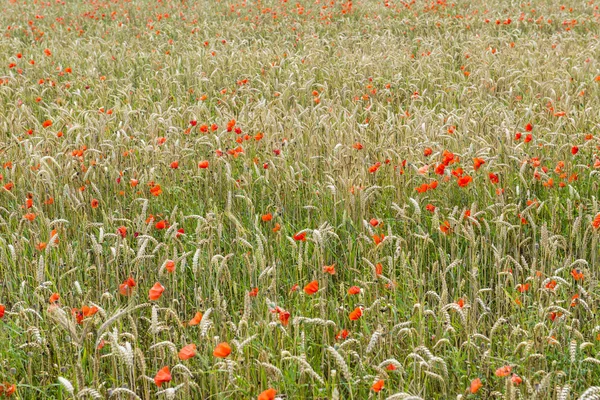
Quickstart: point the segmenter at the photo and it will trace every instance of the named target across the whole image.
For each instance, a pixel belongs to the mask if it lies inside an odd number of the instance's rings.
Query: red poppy
[[[153,287],[149,290],[149,300],[158,300],[162,295],[165,290],[165,288],[158,282],[156,282]]]
[[[470,386],[470,393],[472,394],[476,394],[483,386],[482,382],[480,378],[475,378],[477,379],[472,380]]]
[[[547,283],[545,287],[548,289],[553,290],[554,290],[557,285],[557,282],[555,280],[551,280],[551,281]]]
[[[0,319],[2,319],[4,317],[6,308],[5,307],[3,304],[0,304]]]
[[[271,213],[269,213],[262,215],[261,218],[263,222],[267,222],[271,221],[273,217]]]
[[[356,295],[360,293],[361,291],[361,289],[357,286],[353,286],[349,288],[348,293],[350,295]]]
[[[345,329],[336,334],[335,339],[337,340],[344,339],[344,340],[348,337],[349,333],[349,331]]]
[[[172,378],[169,367],[167,366],[164,367],[158,371],[154,378],[154,383],[160,388],[163,383],[170,382]]]
[[[29,213],[24,215],[24,218],[31,222],[36,218],[36,214],[32,213]]]
[[[457,182],[460,187],[464,187],[468,186],[468,184],[472,182],[472,178],[470,176],[466,175],[459,178],[458,178]]]
[[[159,230],[162,230],[166,228],[167,226],[168,225],[166,220],[160,220],[162,221],[158,221],[155,225],[155,228]]]
[[[201,312],[197,312],[195,315],[188,323],[189,326],[193,326],[197,325],[201,322],[203,315]]]
[[[50,296],[49,300],[50,304],[54,304],[55,303],[60,299],[60,295],[58,293],[54,293]]]
[[[497,184],[499,181],[499,176],[493,173],[489,173],[488,175],[490,180],[493,184]]]
[[[385,239],[385,235],[383,234],[377,235],[379,234],[375,234],[374,236],[373,234],[373,239],[376,245],[378,245]]]
[[[167,260],[165,264],[165,269],[169,272],[174,272],[175,270],[176,263],[172,260]]]
[[[572,155],[576,155],[577,154],[579,150],[578,146],[573,146],[571,149],[571,151]]]
[[[205,160],[204,160],[200,162],[199,161],[198,167],[201,169],[207,169],[209,166],[209,161]]]
[[[150,190],[151,194],[156,197],[163,193],[160,185],[158,184],[156,185],[154,185]],[[132,178],[131,184],[132,182],[132,186],[134,186],[137,185],[137,180],[133,180]],[[135,185],[133,183],[133,181],[135,181]]]
[[[484,160],[480,158],[475,158],[473,159],[474,163],[474,169],[477,170],[481,167],[481,165],[485,164],[485,160]]]
[[[170,164],[170,168],[173,169],[178,169],[179,167],[179,163],[178,161],[174,161]]]
[[[192,343],[183,347],[179,352],[178,355],[180,360],[187,360],[194,357],[196,354],[196,345]]]
[[[227,342],[223,342],[219,344],[218,344],[214,350],[213,355],[218,358],[225,358],[230,355],[231,351],[231,348]]]
[[[334,264],[327,266],[323,266],[323,272],[328,273],[331,275],[334,275],[336,271],[335,270],[335,264]]]
[[[495,375],[499,377],[506,377],[510,375],[512,368],[509,366],[504,366],[499,368],[495,371]]]
[[[275,389],[269,388],[271,389],[268,389],[259,394],[258,399],[259,400],[274,400],[276,397],[277,392]]]
[[[45,120],[42,125],[44,128],[48,128],[49,127],[53,125],[51,124],[53,124],[51,120]]]
[[[314,280],[306,285],[303,290],[306,294],[311,295],[315,294],[319,289],[319,284],[317,280]]]
[[[99,206],[99,201],[96,199],[92,199],[90,205],[91,203],[91,207],[95,209],[96,208]]]
[[[374,392],[380,392],[384,387],[384,380],[379,380],[373,384],[371,388]]]
[[[123,238],[125,238],[127,233],[127,228],[125,226],[121,226],[117,229],[117,233]]]
[[[301,233],[296,233],[293,237],[294,240],[299,241],[305,241],[306,239],[306,232],[299,232]]]
[[[578,269],[572,269],[571,274],[576,281],[580,280],[584,280],[584,274]]]
[[[287,326],[291,315],[288,311],[282,310],[279,313],[279,319],[283,326]]]
[[[133,289],[136,285],[136,283],[132,277],[130,277],[122,283],[119,287],[119,291],[121,295],[128,296],[130,295]]]
[[[360,307],[356,307],[349,315],[349,319],[354,321],[360,319],[362,316],[362,310]]]
[[[533,125],[530,123],[528,123],[525,128],[525,129],[527,132],[531,132],[533,128]]]

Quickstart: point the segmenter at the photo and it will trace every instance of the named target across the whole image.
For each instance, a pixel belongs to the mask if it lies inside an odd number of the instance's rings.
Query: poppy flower
[[[470,386],[470,392],[471,394],[475,394],[480,390],[483,385],[480,378],[475,378],[477,379],[472,380]]]
[[[162,294],[165,290],[165,289],[160,283],[156,282],[153,287],[149,290],[149,300],[158,300],[162,295]]]
[[[276,223],[272,230],[273,232],[277,232],[281,229],[281,225],[278,223]]]
[[[579,298],[580,297],[578,293],[574,294],[571,299],[570,307],[575,307],[577,305],[577,301]]]
[[[96,199],[92,199],[90,205],[91,203],[91,207],[95,209],[96,208],[99,206],[99,201]]]
[[[371,388],[373,391],[377,393],[381,391],[384,387],[384,380],[379,380],[373,384]]]
[[[291,315],[290,312],[289,312],[285,310],[281,310],[281,312],[279,312],[279,319],[283,326],[287,326],[289,322],[289,319]]]
[[[167,260],[165,264],[165,268],[168,272],[172,272],[171,273],[175,271],[175,262],[172,260]]]
[[[477,171],[481,166],[481,165],[485,164],[485,160],[484,160],[480,158],[475,158],[473,159],[474,165],[474,169]]]
[[[381,162],[377,162],[369,168],[369,173],[374,173],[380,168],[381,164]]]
[[[355,321],[361,318],[362,316],[362,311],[360,307],[356,307],[349,315],[349,319]]]
[[[268,213],[261,216],[261,220],[264,222],[268,222],[272,220],[273,217],[271,213]]]
[[[172,376],[171,376],[169,367],[167,366],[164,367],[158,371],[154,378],[155,385],[156,384],[159,388],[164,383],[170,382],[172,380]]]
[[[528,123],[525,128],[525,129],[527,132],[531,132],[533,128],[533,125],[530,123]]]
[[[578,269],[572,269],[571,274],[576,281],[585,279],[584,278],[584,274]]]
[[[192,343],[183,347],[179,352],[178,355],[180,360],[187,360],[194,357],[196,354],[196,345]]]
[[[495,371],[495,375],[498,377],[506,377],[510,375],[512,368],[509,366],[504,366],[499,368]]]
[[[440,230],[445,234],[449,234],[451,230],[450,225],[448,221],[444,221],[440,226]]]
[[[530,284],[528,283],[524,284],[521,284],[517,285],[516,289],[521,293],[523,293],[529,290],[530,286]]]
[[[446,165],[442,163],[435,167],[435,173],[439,175],[443,175],[445,170]]]
[[[373,234],[373,239],[376,245],[378,245],[385,239],[385,235],[383,234],[377,235],[379,234],[375,234],[374,236]]]
[[[170,168],[173,169],[178,169],[179,167],[179,163],[178,161],[174,161],[170,164]]]
[[[430,156],[433,152],[431,148],[425,148],[424,151],[424,156],[426,157]]]
[[[600,213],[598,213],[594,218],[592,222],[592,225],[594,229],[600,229]]]
[[[309,295],[315,294],[319,289],[319,284],[317,280],[314,280],[306,285],[303,290],[304,290],[305,293]]]
[[[456,304],[461,308],[463,308],[465,304],[464,299],[460,298],[456,301]]]
[[[301,233],[296,233],[293,237],[294,240],[299,241],[306,241],[306,232],[299,232]]]
[[[488,176],[490,180],[493,184],[497,184],[499,181],[499,176],[493,173],[489,173]]]
[[[426,208],[426,210],[433,213],[435,210],[435,206],[432,204],[427,204],[425,208]]]
[[[121,295],[128,296],[131,294],[132,290],[136,285],[136,283],[132,277],[129,277],[129,278],[119,285],[119,292]]]
[[[573,146],[571,149],[571,151],[572,155],[576,155],[577,154],[579,150],[578,146]]]
[[[49,299],[49,303],[52,304],[56,303],[60,298],[60,295],[58,293],[53,293],[50,297]]]
[[[352,146],[352,147],[357,150],[361,150],[363,149],[363,145],[361,143],[357,142]]]
[[[16,391],[16,385],[14,384],[10,384],[5,382],[5,383],[0,384],[0,395],[2,395],[7,398],[12,396]]]
[[[361,289],[357,286],[353,286],[348,289],[348,294],[351,295],[356,295],[360,293],[361,291]]]
[[[24,215],[24,218],[31,222],[36,218],[36,215],[33,213],[28,213]]]
[[[198,167],[201,169],[207,169],[209,166],[209,161],[205,160],[204,160],[200,162],[199,161]]]
[[[158,197],[162,192],[161,186],[158,184],[156,185],[154,185],[150,190],[150,192],[153,196]],[[132,181],[132,186],[136,186],[134,185],[133,184],[133,179]],[[137,182],[136,180],[136,184],[137,186]]]
[[[231,351],[231,348],[227,342],[223,342],[219,344],[218,344],[214,350],[213,355],[218,358],[225,358],[230,355]]]
[[[470,176],[466,175],[459,178],[458,178],[457,182],[460,187],[464,187],[468,186],[468,184],[472,182],[472,178]]]
[[[557,285],[557,282],[554,280],[552,280],[545,285],[545,286],[547,289],[554,290]]]
[[[372,218],[369,222],[371,226],[375,227],[379,225],[380,221],[375,218]]]
[[[0,304],[0,319],[2,319],[4,317],[5,313],[5,309],[6,309],[4,305],[2,304]]]
[[[258,399],[259,400],[274,400],[276,397],[277,392],[275,389],[269,388],[271,389],[268,389],[259,394]]]
[[[42,125],[44,128],[48,128],[49,127],[53,125],[51,124],[53,124],[51,120],[45,120]]]
[[[125,238],[127,233],[127,228],[125,226],[121,226],[117,229],[117,233],[123,238]]]
[[[376,275],[381,275],[383,272],[383,267],[381,263],[377,263],[375,267],[376,273]]]
[[[323,272],[328,273],[331,275],[334,275],[335,273],[335,264],[333,264],[329,266],[323,266]]]
[[[188,323],[189,326],[193,326],[197,325],[201,322],[203,315],[201,312],[197,312],[195,315]]]
[[[249,296],[252,297],[257,297],[259,289],[256,287],[254,288],[250,291],[248,293]]]
[[[336,334],[335,339],[337,340],[344,339],[344,340],[348,337],[349,333],[349,331],[345,329]]]
[[[160,220],[162,221],[158,221],[155,225],[155,228],[159,230],[165,229],[167,226],[167,221],[165,220]]]
[[[522,383],[522,378],[515,374],[513,374],[511,378],[512,383],[516,385],[514,386],[517,386]]]

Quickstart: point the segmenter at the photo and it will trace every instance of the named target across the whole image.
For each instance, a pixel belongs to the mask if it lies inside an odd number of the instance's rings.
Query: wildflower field
[[[30,399],[600,399],[600,128],[600,11],[596,1],[401,0],[3,0],[0,12],[0,398]]]

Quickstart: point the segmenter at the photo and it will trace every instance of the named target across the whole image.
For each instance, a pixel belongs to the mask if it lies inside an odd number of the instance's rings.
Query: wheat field
[[[600,10],[595,1],[429,0],[4,0],[0,8],[0,369],[0,398],[43,399],[600,399],[600,243]]]

